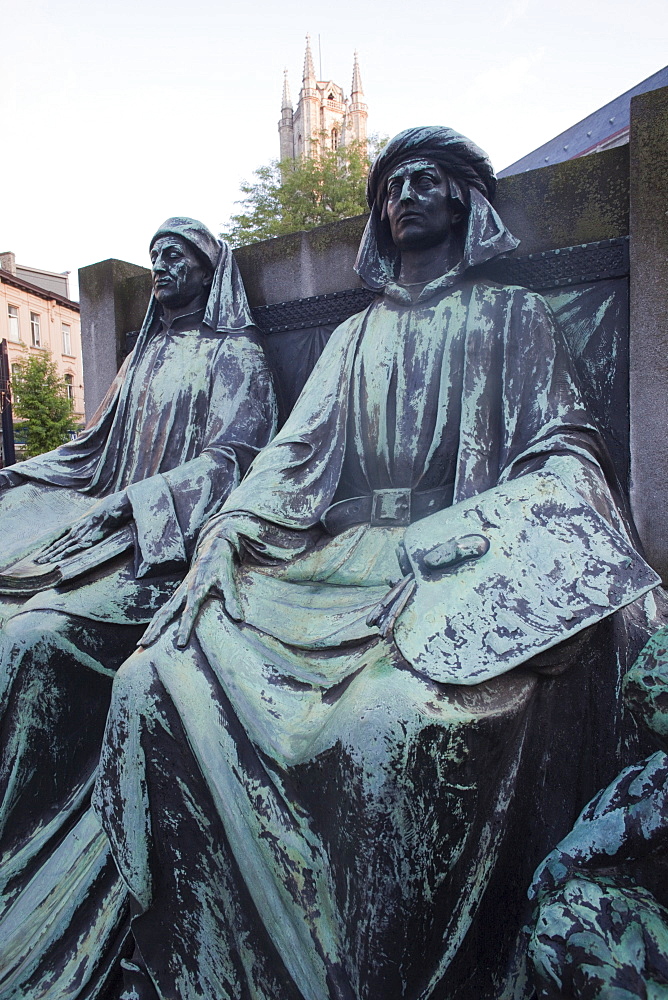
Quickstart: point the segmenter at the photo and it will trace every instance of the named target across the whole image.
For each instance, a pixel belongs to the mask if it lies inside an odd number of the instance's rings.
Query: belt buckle
[[[401,489],[382,489],[373,491],[372,498],[370,522],[371,526],[408,526],[411,522],[411,488]]]

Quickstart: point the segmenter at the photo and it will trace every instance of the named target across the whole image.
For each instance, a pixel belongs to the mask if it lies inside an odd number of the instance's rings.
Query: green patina
[[[68,997],[96,987],[121,936],[126,914],[114,862],[134,899],[134,933],[144,967],[134,970],[147,997],[282,1000],[442,999],[525,1000],[530,994],[519,949],[530,873],[600,781],[617,720],[605,711],[631,650],[622,612],[606,624],[607,641],[557,623],[547,642],[530,641],[497,669],[475,675],[479,662],[425,664],[392,637],[392,609],[410,625],[411,604],[403,605],[417,530],[422,551],[460,555],[463,579],[472,550],[449,545],[448,524],[477,510],[476,535],[495,519],[490,547],[514,531],[531,548],[530,520],[494,501],[498,489],[521,490],[533,473],[559,476],[585,511],[569,520],[593,563],[564,574],[551,552],[509,549],[490,605],[479,605],[474,623],[499,665],[519,618],[537,629],[533,601],[552,592],[557,620],[565,583],[603,620],[651,584],[649,575],[637,592],[608,575],[597,532],[614,538],[625,559],[633,561],[621,503],[599,431],[587,414],[564,338],[541,296],[471,277],[470,269],[512,249],[516,242],[489,204],[495,181],[483,151],[450,129],[414,129],[391,141],[371,176],[376,193],[384,170],[419,154],[433,160],[429,185],[417,166],[407,179],[415,203],[428,202],[442,226],[437,243],[401,241],[400,208],[388,224],[376,197],[362,247],[360,275],[383,295],[335,331],[286,424],[223,505],[231,482],[211,484],[201,470],[182,479],[168,471],[136,479],[139,559],[150,570],[150,546],[170,558],[199,549],[192,571],[116,675],[94,798],[97,818],[87,806],[109,694],[108,676],[131,647],[117,645],[115,662],[100,656],[120,614],[136,615],[137,593],[123,594],[115,563],[99,568],[81,587],[87,625],[49,628],[49,614],[71,610],[60,590],[37,595],[36,616],[17,615],[5,626],[2,675],[20,710],[8,716],[6,817],[21,820],[21,792],[40,771],[32,762],[47,745],[77,776],[64,801],[51,802],[4,873],[11,894],[2,918],[6,973],[0,995],[38,999],[55,975]],[[156,383],[154,437],[140,441],[135,425],[148,400],[128,393],[127,433],[118,437],[119,454],[147,463],[171,443],[172,424],[193,435],[204,411],[220,432],[209,448],[237,484],[239,470],[228,461],[233,442],[257,438],[256,420],[271,433],[267,381],[243,354],[240,335],[215,339],[224,400],[203,399],[206,379],[193,373],[200,322],[171,355],[187,384],[168,412],[168,388]],[[264,262],[295,264],[306,246],[322,259],[360,232],[366,216],[306,235],[297,234],[263,245]],[[88,759],[68,758],[72,690],[86,691]],[[148,594],[151,613],[166,596],[156,579],[123,557],[125,575]],[[148,336],[141,336],[131,369],[146,389],[157,365]],[[638,634],[647,634],[656,610],[651,596],[631,611]],[[457,650],[467,636],[448,633],[446,586],[435,626]],[[524,586],[512,615],[503,616],[511,581]],[[573,334],[583,351],[591,334],[591,318]],[[339,504],[347,504],[337,530],[324,530]],[[548,199],[566,196],[556,172]],[[577,317],[577,294],[558,304]],[[174,505],[188,510],[186,540]],[[93,604],[109,629],[93,630]],[[422,523],[407,530],[409,502]],[[94,713],[95,675],[104,682]],[[67,725],[59,726],[57,708],[68,707]],[[561,523],[544,504],[542,521]],[[529,212],[518,228],[531,234]]]
[[[537,869],[530,894],[537,904],[528,942],[541,999],[571,997],[575,1000],[630,1000],[641,997],[663,1000],[668,994],[668,899],[662,874],[665,869],[668,834],[668,755],[663,750],[625,769],[585,807],[574,827]],[[664,748],[668,734],[668,629],[664,627],[653,636],[624,680],[624,695],[637,720],[645,725]]]

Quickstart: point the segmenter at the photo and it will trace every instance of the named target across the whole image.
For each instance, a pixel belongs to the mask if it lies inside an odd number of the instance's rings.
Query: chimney
[[[15,254],[10,251],[5,252],[0,252],[0,269],[4,270],[16,276],[16,263]]]

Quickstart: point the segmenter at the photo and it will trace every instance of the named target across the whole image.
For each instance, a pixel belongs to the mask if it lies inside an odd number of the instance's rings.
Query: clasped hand
[[[399,563],[405,574],[398,582],[394,584],[386,596],[369,613],[366,622],[369,627],[377,626],[383,638],[390,636],[399,617],[416,589],[415,575],[411,572],[403,542],[398,549]],[[481,535],[472,534],[457,537],[436,545],[422,556],[423,569],[428,573],[444,569],[454,568],[463,562],[480,558],[489,550],[489,540]]]
[[[230,617],[235,620],[241,620],[243,615],[234,576],[235,554],[231,543],[223,537],[213,535],[205,539],[198,551],[190,571],[170,599],[154,617],[141,640],[140,646],[148,646],[155,642],[170,622],[181,613],[176,642],[178,649],[186,646],[203,604],[211,594],[221,598]]]
[[[121,491],[103,498],[69,528],[65,534],[47,546],[35,560],[37,564],[55,563],[101,541],[132,517],[131,504],[125,492]]]
[[[201,543],[190,571],[170,599],[155,616],[143,636],[140,645],[144,647],[154,643],[173,619],[181,615],[175,644],[180,648],[186,647],[202,606],[210,595],[221,597],[229,617],[237,621],[244,619],[235,578],[235,552],[231,543],[222,536],[210,535]],[[370,613],[366,621],[369,626],[377,625],[383,637],[388,635],[414,591],[416,584],[402,546],[400,561],[407,574],[395,584],[386,596]],[[484,537],[472,535],[454,539],[447,543],[435,546],[424,558],[425,565],[434,570],[479,557],[487,551],[489,544]]]

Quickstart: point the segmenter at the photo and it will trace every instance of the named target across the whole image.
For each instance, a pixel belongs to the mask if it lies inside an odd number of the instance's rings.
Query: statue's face
[[[152,276],[154,294],[160,304],[171,309],[184,307],[194,300],[211,281],[211,274],[200,262],[194,251],[185,240],[175,235],[170,235],[157,239],[151,248]]]
[[[414,158],[402,162],[388,177],[385,210],[387,214],[393,240],[399,249],[415,249],[435,247],[445,242],[451,234],[453,224],[462,216],[453,214],[446,175],[440,165],[426,158]]]

